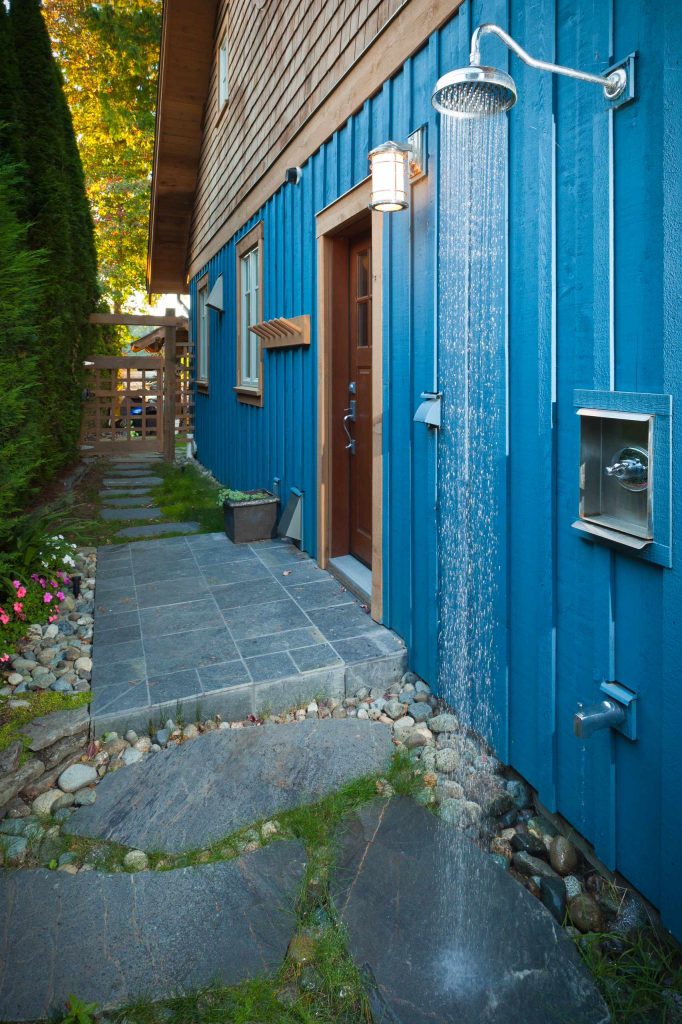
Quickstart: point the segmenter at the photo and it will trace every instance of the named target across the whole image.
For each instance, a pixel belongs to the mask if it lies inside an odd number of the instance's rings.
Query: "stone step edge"
[[[407,651],[398,651],[391,654],[357,663],[312,670],[295,677],[248,683],[216,690],[198,696],[194,695],[140,708],[91,715],[91,730],[96,737],[107,731],[148,728],[150,720],[162,724],[169,717],[175,718],[178,707],[186,711],[185,722],[192,722],[198,717],[205,719],[220,714],[224,721],[238,721],[267,707],[271,714],[279,714],[309,702],[317,697],[342,699],[355,691],[364,681],[368,685],[388,685],[399,681],[407,667]],[[377,672],[382,672],[381,679],[360,678],[363,674],[376,676]]]

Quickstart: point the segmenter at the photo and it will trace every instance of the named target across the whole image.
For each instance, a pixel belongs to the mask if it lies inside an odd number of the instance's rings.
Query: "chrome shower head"
[[[438,80],[432,96],[432,105],[442,114],[463,118],[475,118],[488,116],[509,110],[516,103],[517,96],[515,84],[510,75],[496,68],[477,65],[469,66],[451,71]]]

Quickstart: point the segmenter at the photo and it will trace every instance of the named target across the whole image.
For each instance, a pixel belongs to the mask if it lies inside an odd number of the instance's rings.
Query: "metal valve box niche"
[[[653,541],[653,495],[654,491],[653,456],[653,416],[641,413],[582,408],[577,411],[580,418],[580,492],[579,515],[582,524],[593,524],[606,534],[615,532],[614,539],[635,538],[631,546],[640,548]]]

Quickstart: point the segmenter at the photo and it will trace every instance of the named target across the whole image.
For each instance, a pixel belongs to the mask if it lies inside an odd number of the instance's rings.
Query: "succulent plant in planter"
[[[245,491],[223,488],[218,493],[218,504],[222,506],[224,513],[224,522],[226,535],[233,543],[245,543],[268,539],[276,536],[277,516],[279,498],[267,490]]]

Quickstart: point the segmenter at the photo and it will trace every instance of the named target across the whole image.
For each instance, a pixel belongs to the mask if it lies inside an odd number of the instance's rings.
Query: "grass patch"
[[[19,731],[35,718],[57,711],[70,710],[87,705],[91,698],[91,692],[77,693],[60,693],[47,691],[31,691],[17,695],[16,700],[26,701],[29,706],[24,708],[10,708],[8,698],[0,698],[0,750],[5,750],[13,741],[20,740],[26,747],[28,740]]]
[[[223,513],[216,503],[219,488],[208,478],[191,465],[181,466],[172,466],[163,464],[155,469],[163,479],[163,483],[151,491],[152,499],[162,509],[164,521],[177,522],[190,520],[198,522],[202,532],[219,532],[223,530]]]
[[[592,934],[580,937],[576,944],[581,957],[590,971],[608,1007],[613,1024],[671,1024],[682,1019],[682,954],[679,947],[666,937],[649,928],[637,933],[637,938],[624,944],[623,936],[614,934]]]

